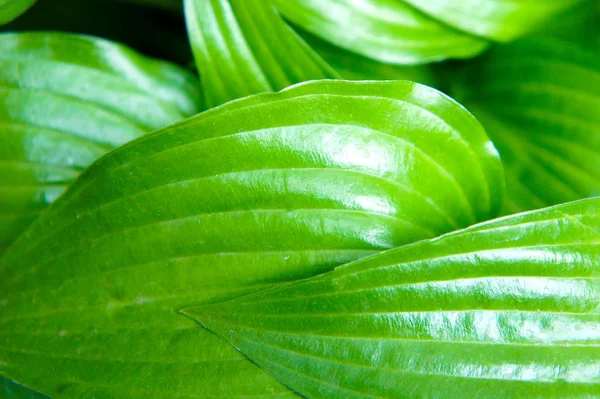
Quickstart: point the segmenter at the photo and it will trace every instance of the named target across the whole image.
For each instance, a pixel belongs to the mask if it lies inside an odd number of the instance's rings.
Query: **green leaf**
[[[184,307],[224,300],[265,288],[275,283],[309,277],[381,250],[435,235],[494,216],[501,207],[503,174],[497,154],[478,122],[457,103],[435,90],[410,82],[361,82],[329,81],[300,84],[284,91],[248,97],[211,110],[116,149],[93,164],[18,240],[0,260],[0,373],[51,397],[76,398],[93,395],[103,398],[190,397],[290,397],[294,395],[221,340],[177,312]]]
[[[269,0],[185,0],[185,12],[188,32],[197,67],[199,71],[207,108],[211,108],[231,100],[255,94],[280,90],[295,83],[313,80],[339,77],[336,72],[313,51],[282,19]]]
[[[442,22],[463,31],[498,41],[510,41],[531,31],[554,16],[563,12],[573,6],[587,0],[483,0],[402,0]]]
[[[460,67],[465,77],[463,85],[454,92],[480,119],[500,151],[504,162],[507,178],[508,195],[505,212],[510,213],[547,206],[600,194],[600,53],[552,38],[536,37],[498,47],[474,63]]]
[[[591,199],[495,220],[438,238],[403,247],[358,261],[321,276],[220,304],[189,309],[184,312],[224,338],[278,380],[307,398],[442,398],[447,399],[486,398],[594,398],[600,396],[600,283],[600,199]]]
[[[0,35],[0,252],[37,217],[39,213],[59,196],[84,168],[107,151],[147,132],[170,124],[196,112],[197,108],[197,84],[192,76],[179,68],[161,61],[146,58],[124,47],[104,40],[83,36],[54,33],[8,33]]]
[[[405,1],[399,0],[275,0],[275,4],[281,13],[294,24],[342,48],[382,62],[398,64],[417,64],[452,58],[469,58],[485,49],[488,42],[481,38],[454,29],[419,11]]]
[[[400,65],[386,64],[354,53],[333,45],[307,32],[300,32],[301,35],[314,50],[345,79],[354,80],[408,80],[424,84],[433,87],[439,88],[440,84],[440,77],[438,72],[430,65]]]
[[[28,10],[37,0],[0,0],[0,25],[10,22]]]

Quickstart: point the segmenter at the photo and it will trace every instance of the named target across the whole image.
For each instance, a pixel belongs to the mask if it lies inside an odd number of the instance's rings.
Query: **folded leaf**
[[[276,94],[263,94],[232,102],[120,147],[93,164],[15,243],[0,260],[0,373],[51,397],[74,398],[92,395],[103,398],[190,397],[292,397],[292,393],[219,339],[176,311],[184,307],[228,299],[281,282],[309,277],[370,254],[492,217],[500,210],[503,178],[497,153],[476,120],[454,101],[430,88],[409,82],[361,82],[329,81],[298,85]]]
[[[499,41],[509,41],[531,31],[547,20],[577,4],[587,0],[459,0],[402,0],[442,22],[461,30],[476,35]]]
[[[283,20],[269,0],[185,0],[185,15],[191,45],[200,75],[207,108],[211,108],[231,100],[255,94],[280,90],[295,83],[313,80],[339,77],[336,72],[313,51]]]
[[[340,47],[370,58],[383,62],[398,64],[416,64],[452,58],[469,58],[484,50],[488,44],[486,40],[455,29],[423,13],[402,0],[275,0],[276,6],[287,19],[304,29]]]
[[[56,33],[9,33],[0,35],[0,253],[49,204],[54,201],[84,168],[107,151],[147,132],[170,124],[196,112],[197,108],[196,82],[191,75],[179,68],[164,62],[146,58],[122,46],[96,38]]]
[[[37,0],[0,0],[0,25],[10,22],[22,14],[30,8]]]
[[[498,47],[476,62],[461,68],[466,82],[455,93],[480,119],[501,153],[506,168],[508,197],[505,212],[511,213],[593,196],[600,195],[600,80],[600,57],[598,52],[554,39],[542,37],[536,37]]]
[[[189,309],[185,312],[222,337],[280,381],[307,398],[574,398],[600,397],[600,244],[600,199],[590,199],[491,221],[435,239],[407,246],[358,261],[321,276],[220,304]]]

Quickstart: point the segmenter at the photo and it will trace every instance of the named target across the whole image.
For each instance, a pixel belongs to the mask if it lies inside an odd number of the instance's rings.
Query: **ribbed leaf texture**
[[[307,398],[422,398],[459,399],[482,398],[596,398],[600,396],[600,283],[600,199],[589,199],[488,222],[435,239],[407,246],[358,261],[317,277],[220,304],[189,309],[185,312],[225,339],[274,377]]]
[[[185,0],[185,15],[191,45],[200,75],[207,109],[235,99],[258,93],[277,91],[293,84],[306,81],[340,77],[337,73],[324,61],[291,29],[277,12],[270,0]]]
[[[90,395],[101,398],[191,397],[289,397],[293,394],[220,339],[177,312],[181,308],[228,299],[286,281],[313,276],[358,258],[493,217],[500,210],[503,178],[499,157],[478,122],[455,102],[435,90],[409,82],[358,82],[332,81],[303,84],[275,94],[253,96],[221,106],[119,148],[96,162],[19,238],[0,260],[0,374],[54,398],[79,398]]]
[[[466,82],[455,94],[473,111],[483,124],[501,152],[507,175],[507,196],[505,213],[510,213],[547,206],[587,197],[600,195],[600,68],[600,53],[596,50],[546,37],[536,37],[501,46],[475,62],[461,67]]]
[[[469,33],[499,41],[509,41],[525,34],[536,28],[544,22],[578,4],[582,3],[588,0],[481,0],[401,0],[424,12],[443,23]]]
[[[338,46],[379,61],[397,64],[416,64],[452,58],[466,58],[476,55],[488,46],[487,40],[459,31],[440,22],[401,0],[274,0],[278,10],[294,24]]]
[[[40,211],[57,198],[84,168],[107,151],[147,132],[166,126],[198,111],[198,85],[193,76],[180,68],[164,62],[144,57],[123,46],[97,38],[67,34],[66,33],[8,33],[0,35],[0,252],[37,217]]]

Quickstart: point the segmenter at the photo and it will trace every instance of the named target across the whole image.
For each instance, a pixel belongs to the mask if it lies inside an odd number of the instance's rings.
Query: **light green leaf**
[[[144,57],[120,45],[92,37],[54,33],[8,33],[0,35],[0,251],[31,223],[43,209],[56,199],[84,168],[107,151],[147,132],[170,124],[196,112],[197,108],[197,84],[193,76],[173,65]]]
[[[554,16],[585,0],[402,0],[442,22],[461,30],[476,35],[499,41],[507,41],[512,40],[529,32]]]
[[[191,45],[200,75],[207,107],[211,108],[231,100],[255,94],[280,90],[295,83],[312,80],[340,77],[337,73],[310,48],[283,20],[269,0],[184,0],[187,27]]]
[[[472,64],[462,66],[460,71],[464,73],[464,84],[454,92],[479,118],[498,147],[504,161],[507,178],[508,194],[505,212],[512,213],[587,197],[600,195],[600,94],[600,53],[551,38],[538,37],[523,40],[504,46],[500,46]]]
[[[590,199],[488,222],[435,239],[407,246],[358,261],[321,276],[220,304],[189,309],[184,311],[221,336],[280,381],[307,398],[440,398],[448,399],[491,398],[595,398],[600,396],[600,244],[600,199]]]
[[[0,25],[10,22],[28,10],[37,0],[0,0]]]
[[[300,32],[301,35],[314,50],[345,79],[354,80],[408,80],[424,84],[433,87],[439,88],[440,84],[440,74],[436,71],[432,65],[396,65],[383,63],[340,48],[329,43],[307,32]]]
[[[359,54],[382,62],[398,64],[416,64],[452,58],[466,58],[471,57],[485,49],[488,42],[481,38],[459,31],[440,22],[417,10],[406,2],[397,0],[275,0],[276,6],[287,19],[304,29],[338,46]]]
[[[177,312],[181,308],[228,299],[264,288],[274,283],[309,277],[381,250],[433,236],[495,216],[501,207],[503,175],[497,154],[478,122],[454,101],[432,89],[410,82],[361,82],[329,81],[298,85],[281,92],[248,97],[211,110],[126,145],[98,160],[17,240],[0,261],[0,373],[51,397],[78,398],[94,395],[102,398],[191,397],[290,397],[294,395],[221,340]]]

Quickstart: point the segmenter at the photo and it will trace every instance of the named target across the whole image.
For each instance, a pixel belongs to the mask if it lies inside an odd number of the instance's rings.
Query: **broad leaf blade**
[[[91,393],[104,398],[163,396],[286,397],[292,394],[225,343],[176,312],[183,307],[228,299],[267,287],[274,283],[308,277],[370,254],[486,219],[499,212],[503,177],[496,152],[475,119],[456,103],[434,90],[409,82],[359,82],[329,81],[299,85],[279,93],[249,97],[221,106],[117,149],[88,168],[74,185],[13,245],[0,261],[0,309],[0,373],[48,395],[74,399]]]
[[[0,248],[8,246],[49,203],[53,202],[84,168],[107,151],[145,133],[180,120],[197,111],[197,86],[192,76],[173,65],[144,57],[128,49],[107,41],[90,37],[55,33],[9,33],[0,35]]]
[[[200,75],[207,108],[213,107],[234,99],[241,98],[249,95],[280,90],[293,84],[305,81],[338,77],[337,73],[322,60],[283,20],[269,0],[185,0],[185,12],[188,31],[191,45]]]
[[[600,315],[597,311],[600,304],[600,199],[590,199],[488,222],[432,240],[410,245],[343,266],[328,274],[216,305],[189,309],[185,312],[224,338],[277,379],[306,397],[349,398],[573,398],[600,396]]]
[[[532,209],[587,197],[600,195],[600,115],[597,111],[600,107],[600,57],[597,52],[569,43],[545,37],[538,37],[523,40],[497,48],[474,63],[463,67],[465,83],[456,93],[480,119],[502,154],[507,176],[508,195],[505,211],[509,213]]]
[[[405,2],[412,5],[438,20],[456,28],[476,35],[499,41],[509,41],[521,36],[533,30],[546,21],[575,5],[587,0],[536,0],[518,1],[496,0],[403,0]]]
[[[398,0],[275,0],[276,6],[286,18],[296,25],[342,48],[382,62],[397,64],[418,64],[452,58],[469,58],[487,48],[487,40],[456,30],[417,10],[406,2]]]
[[[42,395],[23,386],[17,383],[4,378],[0,377],[0,399],[50,399],[46,396]]]

